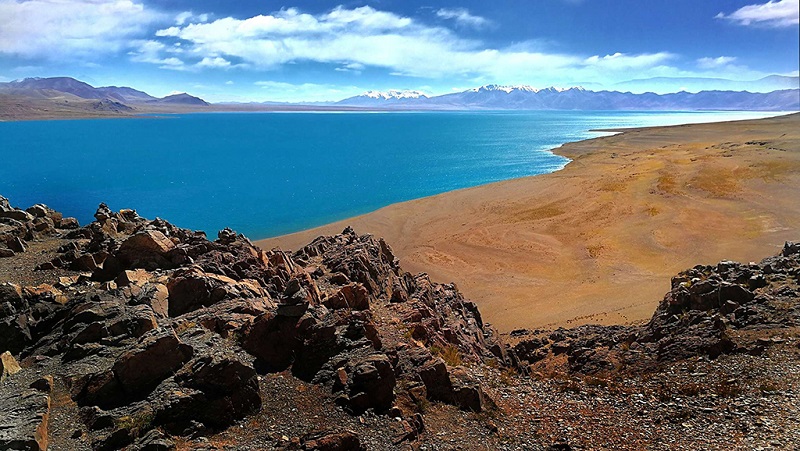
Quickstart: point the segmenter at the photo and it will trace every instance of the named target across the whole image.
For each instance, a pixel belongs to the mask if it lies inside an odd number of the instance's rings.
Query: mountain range
[[[184,93],[158,98],[133,88],[112,86],[104,87],[94,87],[84,82],[68,77],[55,77],[51,78],[29,78],[0,84],[0,120],[72,118],[122,116],[147,113],[172,113],[208,110],[209,104],[202,99]]]
[[[184,93],[172,95],[161,98],[157,98],[146,93],[129,87],[110,86],[106,87],[94,87],[84,82],[68,77],[55,77],[51,78],[29,78],[0,84],[0,93],[7,94],[13,94],[43,98],[66,98],[73,96],[81,99],[94,100],[106,100],[124,103],[144,103],[198,105],[209,105],[204,100]]]
[[[800,109],[800,89],[787,89],[764,93],[753,93],[745,91],[702,91],[697,93],[681,92],[660,95],[651,92],[639,94],[615,91],[593,91],[578,87],[562,88],[552,87],[540,89],[525,85],[506,86],[500,85],[487,85],[460,92],[431,97],[403,91],[391,91],[383,93],[370,92],[339,101],[336,105],[396,109],[508,109],[531,110],[733,110],[790,111]]]
[[[268,102],[243,104],[225,103],[211,104],[198,97],[183,93],[158,98],[134,88],[113,86],[95,87],[70,77],[30,78],[0,84],[0,120],[40,119],[80,117],[99,117],[151,113],[173,113],[207,111],[338,110],[496,110],[500,109],[517,110],[725,110],[792,111],[800,110],[800,91],[797,87],[766,92],[732,91],[711,90],[694,93],[684,91],[666,94],[587,90],[582,87],[560,87],[537,88],[525,85],[486,85],[459,92],[431,97],[420,91],[403,90],[371,91],[335,102],[301,103]],[[765,82],[784,86],[796,86],[796,77],[775,76]]]

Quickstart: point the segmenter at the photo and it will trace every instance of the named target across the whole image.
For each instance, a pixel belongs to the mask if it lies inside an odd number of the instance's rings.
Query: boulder
[[[61,229],[68,229],[70,230],[75,229],[79,229],[80,225],[77,219],[73,217],[64,217],[58,222],[57,227]]]
[[[201,308],[210,306],[226,299],[262,297],[265,293],[257,282],[247,279],[237,281],[229,277],[217,274],[205,272],[196,266],[185,269],[180,269],[174,272],[167,284],[167,288],[169,292],[169,316],[175,317]]]
[[[396,383],[396,377],[389,358],[384,354],[375,354],[349,361],[337,371],[339,376],[335,385],[335,389],[343,389],[343,394],[339,399],[355,412],[359,413],[371,408],[380,411],[385,411],[390,408],[394,399],[394,390]]]
[[[0,383],[2,383],[7,377],[15,374],[22,370],[21,368],[16,360],[11,353],[7,352],[0,354]]]
[[[85,376],[72,385],[73,398],[81,405],[96,405],[106,410],[133,401],[143,399],[157,386],[186,363],[193,355],[192,347],[181,343],[172,329],[161,329],[143,337],[137,346],[121,355],[110,370]]]
[[[129,237],[122,243],[116,256],[123,262],[124,266],[131,268],[143,268],[149,270],[175,267],[166,254],[176,248],[175,243],[161,232],[157,230],[143,230]]]
[[[12,209],[5,211],[0,211],[0,218],[8,218],[23,222],[28,222],[33,221],[34,217],[29,213],[25,211],[16,209]]]
[[[364,310],[369,308],[369,294],[364,286],[359,283],[350,283],[343,286],[325,300],[323,304],[332,309],[341,309]]]
[[[27,246],[24,241],[17,237],[12,237],[5,242],[9,249],[10,249],[16,253],[21,253],[27,251]]]
[[[146,283],[141,286],[134,284],[129,284],[125,287],[126,295],[129,297],[132,304],[137,304],[148,305],[158,317],[169,317],[169,292],[166,285],[159,283]]]
[[[134,270],[124,270],[119,274],[115,280],[117,286],[122,287],[133,284],[141,286],[147,283],[152,278],[152,274],[143,269],[138,269]]]
[[[193,397],[192,402],[183,404],[184,409],[179,412],[164,412],[161,417],[169,417],[171,422],[180,419],[198,421],[210,428],[217,429],[225,428],[240,419],[258,410],[261,406],[261,401],[258,378],[253,366],[239,359],[234,353],[220,350],[211,350],[210,354],[202,355],[194,359],[175,375],[175,380],[180,386],[199,391]]]
[[[136,395],[146,394],[160,382],[186,363],[191,357],[193,353],[191,346],[183,344],[171,329],[165,329],[145,337],[136,348],[128,351],[118,358],[113,367],[113,371],[124,391],[133,398],[144,397]]]

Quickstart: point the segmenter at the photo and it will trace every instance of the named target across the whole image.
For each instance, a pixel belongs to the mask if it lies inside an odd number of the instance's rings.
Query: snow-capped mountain
[[[800,91],[794,88],[766,93],[758,93],[727,91],[702,91],[696,94],[685,92],[660,95],[653,93],[634,94],[629,92],[607,91],[591,91],[579,86],[538,88],[527,85],[502,85],[490,84],[455,93],[430,97],[418,91],[372,91],[337,102],[338,105],[372,108],[441,110],[458,109],[506,109],[529,110],[696,110],[707,109],[730,110],[792,111],[800,109]]]
[[[358,96],[351,97],[336,103],[342,105],[365,106],[382,105],[380,104],[403,102],[410,100],[430,99],[424,92],[413,90],[396,90],[380,91],[370,90]]]
[[[548,92],[561,92],[571,90],[585,91],[581,86],[565,88],[552,86],[545,88],[538,88],[527,85],[501,85],[491,84],[475,88],[470,89],[464,92],[481,92],[502,91],[509,94],[513,92],[527,92],[531,93]]]
[[[378,91],[374,91],[370,90],[361,95],[362,97],[366,97],[378,99],[383,99],[387,100],[392,99],[427,98],[428,96],[421,91],[411,90],[400,90]]]

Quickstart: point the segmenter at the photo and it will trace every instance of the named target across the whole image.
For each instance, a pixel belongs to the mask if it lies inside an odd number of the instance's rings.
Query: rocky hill
[[[52,77],[50,78],[29,78],[0,84],[0,120],[65,118],[78,117],[96,117],[119,116],[155,112],[171,112],[202,111],[210,105],[202,99],[185,93],[158,98],[133,88],[112,86],[104,87],[94,87],[84,82],[68,77]]]
[[[147,220],[128,209],[115,212],[101,204],[92,223],[84,227],[41,204],[20,210],[0,196],[0,373],[0,449],[306,449],[335,450],[366,449],[744,449],[800,446],[800,414],[796,397],[800,381],[799,301],[800,245],[787,243],[781,254],[758,263],[698,266],[677,276],[651,321],[644,325],[514,332],[503,338],[482,321],[477,305],[463,298],[455,286],[403,271],[387,242],[347,229],[338,235],[321,237],[295,252],[259,250],[244,237],[226,228],[212,241],[202,232],[181,229],[161,219]]]

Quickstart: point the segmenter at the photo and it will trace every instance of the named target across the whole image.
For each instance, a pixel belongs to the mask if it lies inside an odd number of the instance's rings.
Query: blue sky
[[[211,101],[312,101],[337,100],[369,90],[414,89],[437,95],[487,84],[527,84],[537,87],[582,85],[589,89],[612,88],[617,82],[655,77],[715,77],[747,81],[773,74],[799,75],[799,0],[746,1],[648,0],[549,0],[440,1],[392,0],[326,2],[322,1],[138,0],[0,0],[0,81],[36,76],[72,76],[96,85],[127,85],[160,96],[183,90]]]

